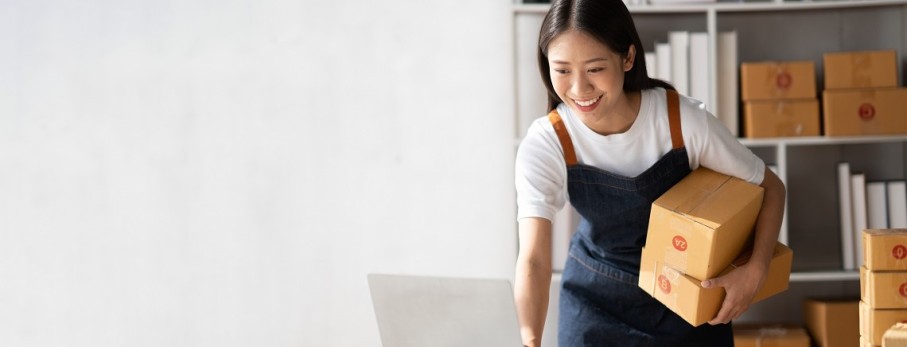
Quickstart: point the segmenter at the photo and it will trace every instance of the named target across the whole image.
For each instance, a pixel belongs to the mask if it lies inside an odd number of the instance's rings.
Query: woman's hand
[[[725,324],[740,317],[749,307],[755,295],[761,287],[765,279],[767,271],[767,264],[761,264],[755,261],[751,261],[733,270],[726,275],[704,281],[701,284],[703,288],[711,288],[724,287],[726,294],[720,310],[716,316],[708,323],[712,325]]]

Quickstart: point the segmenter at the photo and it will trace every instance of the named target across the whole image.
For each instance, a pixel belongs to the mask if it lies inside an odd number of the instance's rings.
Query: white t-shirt
[[[578,163],[591,166],[627,177],[637,177],[672,149],[665,90],[661,88],[642,90],[639,114],[629,130],[621,134],[601,135],[588,128],[565,104],[560,104],[557,109],[572,140]],[[518,218],[539,217],[551,220],[567,201],[567,176],[563,150],[551,123],[546,116],[533,121],[517,152],[515,167],[515,181],[517,194]],[[738,141],[718,119],[709,113],[701,102],[681,95],[680,100],[681,125],[684,142],[690,162],[690,168],[694,170],[701,165],[730,176],[734,176],[754,184],[762,184],[765,167],[764,162]]]

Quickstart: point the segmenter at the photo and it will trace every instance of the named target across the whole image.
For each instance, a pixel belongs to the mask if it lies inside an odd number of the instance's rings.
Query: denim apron
[[[578,163],[569,134],[556,110],[549,115],[563,149],[567,166],[567,180],[569,200],[582,218],[570,244],[569,255],[563,274],[559,308],[558,337],[560,347],[587,346],[733,346],[733,336],[730,324],[713,326],[705,324],[695,328],[637,286],[641,251],[645,243],[651,203],[691,171],[681,132],[678,93],[667,90],[669,120],[673,148],[653,165],[637,177],[630,178]]]

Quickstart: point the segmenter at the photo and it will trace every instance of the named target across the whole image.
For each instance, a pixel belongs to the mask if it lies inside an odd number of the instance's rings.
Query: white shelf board
[[[890,136],[860,136],[838,137],[828,137],[824,136],[806,137],[773,138],[759,139],[753,139],[741,138],[740,142],[746,146],[759,147],[764,147],[781,145],[794,146],[828,145],[847,144],[875,143],[896,142],[903,142],[907,141],[907,135],[892,135]]]
[[[675,13],[705,13],[711,10],[719,12],[747,12],[832,9],[888,6],[907,5],[907,0],[821,0],[823,1],[773,2],[713,3],[674,4],[666,5],[633,5],[628,7],[631,13],[662,13],[666,14]],[[550,9],[550,4],[513,4],[514,13],[535,13],[544,14]]]
[[[790,282],[805,282],[828,281],[855,280],[860,280],[860,275],[858,271],[846,271],[842,270],[840,271],[832,271],[810,272],[794,272],[790,274]]]

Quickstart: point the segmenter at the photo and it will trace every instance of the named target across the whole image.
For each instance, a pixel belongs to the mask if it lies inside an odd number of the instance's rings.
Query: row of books
[[[738,105],[739,100],[737,36],[736,31],[718,32],[716,47],[717,86],[712,86],[709,71],[710,58],[708,46],[708,34],[704,32],[672,31],[668,33],[667,42],[655,42],[655,52],[644,52],[648,72],[651,77],[661,79],[674,85],[678,92],[703,102],[708,110],[718,117],[735,136],[739,136],[738,127],[739,110]],[[717,90],[717,100],[712,100],[710,90]]]
[[[841,228],[842,252],[843,266],[845,270],[856,270],[862,266],[863,258],[862,230],[869,229],[907,228],[907,182],[902,180],[882,181],[867,181],[865,173],[852,171],[849,162],[843,162],[838,164],[839,213]]]

